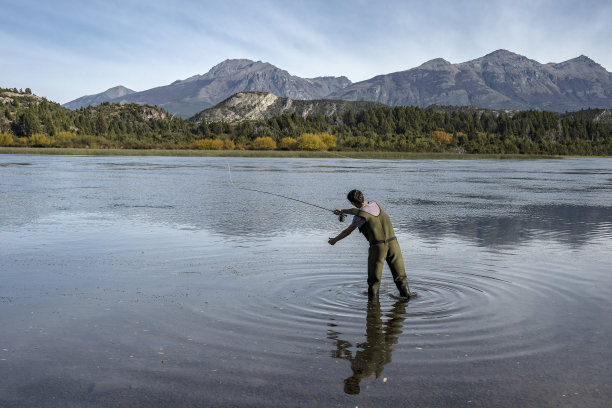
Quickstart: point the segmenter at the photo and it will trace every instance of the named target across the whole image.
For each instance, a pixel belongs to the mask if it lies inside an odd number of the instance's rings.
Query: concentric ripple
[[[558,339],[556,326],[562,324],[555,319],[560,303],[567,306],[576,301],[568,289],[573,283],[572,271],[560,263],[557,270],[539,269],[537,263],[528,266],[516,259],[512,253],[498,253],[495,259],[478,258],[478,248],[472,248],[461,255],[453,252],[449,256],[462,256],[458,262],[424,257],[421,264],[408,271],[410,288],[419,295],[405,303],[400,317],[394,309],[399,300],[389,272],[385,266],[379,299],[381,321],[400,318],[401,322],[396,353],[409,352],[409,360],[444,364],[470,361],[512,358],[551,351],[564,345],[563,340]],[[270,341],[278,346],[273,351],[280,357],[299,352],[306,353],[313,350],[313,340],[324,342],[316,349],[329,350],[333,345],[329,337],[340,338],[354,345],[359,344],[366,335],[368,303],[364,259],[359,253],[329,259],[326,254],[317,254],[313,248],[296,248],[287,243],[282,251],[257,255],[265,257],[234,265],[236,269],[249,269],[249,274],[239,277],[246,292],[239,294],[240,301],[222,303],[224,320],[208,327],[209,333],[217,331],[221,340],[225,331],[240,333],[246,351],[257,354],[257,346]],[[278,344],[292,344],[287,349]],[[291,259],[281,257],[291,253]]]

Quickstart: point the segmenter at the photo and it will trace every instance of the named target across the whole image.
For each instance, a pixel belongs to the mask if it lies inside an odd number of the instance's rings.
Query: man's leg
[[[388,265],[390,269],[395,283],[402,297],[410,297],[410,293],[408,285],[402,253],[397,240],[393,240],[387,244],[389,247],[386,259]]]
[[[378,298],[380,285],[387,247],[385,244],[383,244],[370,246],[368,254],[368,295],[369,299]]]

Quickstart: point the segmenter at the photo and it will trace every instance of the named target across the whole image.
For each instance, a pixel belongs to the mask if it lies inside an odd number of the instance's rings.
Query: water
[[[612,277],[612,159],[577,159],[522,161],[397,161],[334,159],[294,159],[0,156],[0,407],[206,407],[210,406],[441,407],[608,407],[612,398]],[[353,187],[363,189],[367,199],[377,200],[392,219],[403,252],[410,285],[420,296],[407,303],[397,301],[395,287],[385,266],[379,302],[368,302],[366,294],[367,242],[356,233],[332,247],[326,241],[348,225],[324,210],[265,194],[233,188],[229,182],[228,163],[235,185],[289,196],[328,208],[349,207],[344,194]]]

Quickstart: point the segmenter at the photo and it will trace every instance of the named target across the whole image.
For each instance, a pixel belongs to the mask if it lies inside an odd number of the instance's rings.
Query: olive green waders
[[[384,263],[387,263],[391,271],[395,283],[400,293],[400,296],[406,297],[410,297],[410,292],[408,287],[402,253],[396,238],[394,232],[390,219],[379,205],[380,214],[376,216],[360,210],[358,215],[364,218],[366,222],[359,230],[371,244],[368,253],[368,296],[371,298],[378,296]]]

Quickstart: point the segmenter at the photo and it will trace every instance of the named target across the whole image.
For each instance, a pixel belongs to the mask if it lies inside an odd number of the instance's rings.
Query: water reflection
[[[516,214],[496,217],[485,216],[469,217],[429,219],[400,224],[399,229],[413,232],[424,238],[437,240],[450,235],[460,236],[478,246],[504,246],[513,247],[534,239],[550,239],[575,248],[586,244],[592,239],[604,236],[612,236],[612,208],[599,206],[559,205],[552,204],[520,207],[513,210]]]
[[[273,196],[238,189],[229,184],[229,162],[235,185],[286,195],[331,209],[345,202],[344,193],[357,185],[363,188],[366,196],[379,200],[392,218],[399,232],[437,241],[449,236],[460,236],[476,246],[518,246],[535,239],[553,240],[572,247],[584,246],[594,239],[612,237],[612,181],[609,177],[610,161],[606,159],[520,162],[473,161],[469,162],[323,160],[317,159],[179,158],[64,158],[23,156],[0,159],[0,228],[19,228],[60,213],[96,214],[109,219],[125,219],[207,231],[230,240],[256,237],[266,239],[289,233],[310,233],[323,236],[338,227],[337,219],[329,212]]]
[[[378,299],[368,301],[367,309],[365,342],[355,344],[358,349],[353,356],[351,349],[353,344],[339,338],[341,333],[332,330],[328,331],[328,338],[334,340],[336,349],[331,352],[332,357],[350,361],[353,374],[344,380],[344,391],[348,394],[360,394],[360,382],[365,379],[379,379],[385,365],[391,362],[391,356],[394,345],[398,343],[398,335],[402,333],[402,323],[405,319],[407,300],[397,301],[386,315],[389,319],[383,322],[380,304]]]

